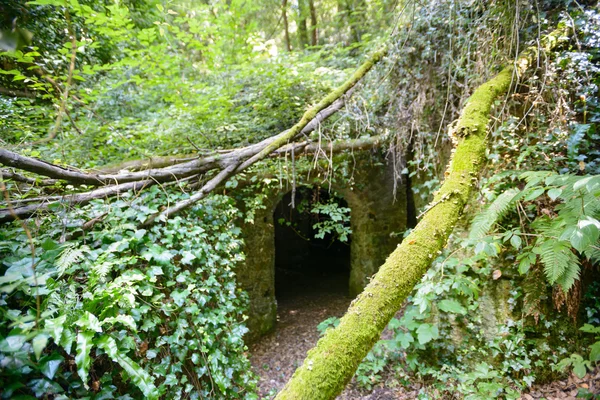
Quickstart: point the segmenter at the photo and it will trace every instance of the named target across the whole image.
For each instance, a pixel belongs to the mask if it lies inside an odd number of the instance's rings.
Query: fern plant
[[[87,245],[80,246],[76,243],[69,242],[64,244],[60,253],[57,259],[56,258],[55,264],[58,270],[58,275],[61,276],[69,269],[74,265],[82,261],[85,257],[85,253],[89,253],[90,249]]]
[[[600,175],[586,176],[561,175],[546,171],[532,171],[519,174],[507,174],[527,183],[522,189],[513,187],[503,192],[485,209],[474,218],[469,235],[470,240],[488,243],[496,236],[490,234],[510,212],[517,212],[522,221],[534,218],[528,227],[522,222],[520,227],[504,230],[502,238],[515,248],[521,251],[518,257],[520,274],[526,274],[531,266],[539,261],[543,267],[546,279],[552,285],[558,285],[566,292],[573,286],[580,273],[580,256],[594,262],[600,262]],[[481,252],[486,246],[478,246]],[[536,211],[527,213],[527,209]],[[524,242],[526,246],[521,250]],[[522,232],[527,229],[531,231]]]

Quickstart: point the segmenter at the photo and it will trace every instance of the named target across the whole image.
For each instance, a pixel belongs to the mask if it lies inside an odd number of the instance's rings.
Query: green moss
[[[388,258],[370,283],[351,305],[338,327],[328,332],[308,354],[302,366],[298,368],[293,376],[276,398],[280,400],[289,399],[334,399],[352,377],[361,361],[372,347],[389,321],[424,274],[437,254],[442,250],[473,190],[475,179],[483,167],[486,145],[486,130],[493,101],[500,95],[508,91],[513,77],[513,67],[507,67],[495,77],[478,88],[469,99],[463,110],[457,126],[457,132],[461,138],[451,161],[447,178],[435,198],[430,209],[411,233]],[[524,58],[528,66],[531,62],[530,58],[538,54],[528,49],[518,63]]]

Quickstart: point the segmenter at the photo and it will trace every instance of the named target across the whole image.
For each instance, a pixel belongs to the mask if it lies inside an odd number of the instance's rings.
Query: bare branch
[[[141,190],[156,183],[155,181],[150,179],[143,181],[133,182],[109,186],[84,193],[75,194],[52,199],[52,200],[25,206],[13,208],[12,210],[4,209],[0,209],[0,223],[14,220],[16,217],[21,218],[27,218],[37,212],[48,210],[50,206],[61,203],[69,206],[86,204],[95,199],[115,196],[132,190],[137,191]]]

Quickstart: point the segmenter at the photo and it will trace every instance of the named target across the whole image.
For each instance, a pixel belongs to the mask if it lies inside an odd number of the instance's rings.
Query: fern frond
[[[103,280],[110,273],[112,269],[113,263],[106,261],[99,264],[96,264],[91,267],[91,271],[94,276],[99,280]]]
[[[58,257],[55,262],[57,269],[58,267],[59,276],[61,276],[73,265],[78,263],[84,259],[84,253],[89,251],[89,247],[84,245],[76,249],[76,244],[72,243],[70,244],[66,244]]]
[[[497,221],[507,214],[514,202],[522,192],[516,188],[512,188],[502,193],[491,203],[489,207],[474,217],[469,236],[472,239],[481,239],[486,235]]]
[[[557,240],[553,238],[548,238],[536,249],[540,257],[541,261],[544,266],[544,270],[546,277],[550,284],[558,284],[562,287],[564,291],[568,291],[578,278],[580,268],[579,261],[571,249],[571,245],[566,241]]]
[[[526,189],[539,185],[542,182],[548,177],[555,173],[551,171],[525,171],[518,177],[527,182]]]

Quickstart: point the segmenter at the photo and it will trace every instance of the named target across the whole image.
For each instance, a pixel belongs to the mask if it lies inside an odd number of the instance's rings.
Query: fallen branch
[[[216,187],[229,178],[268,156],[277,149],[292,141],[302,134],[306,134],[317,127],[322,113],[339,102],[343,104],[346,93],[351,92],[355,86],[377,62],[381,60],[387,52],[386,47],[376,52],[366,61],[359,68],[348,80],[314,106],[305,112],[300,121],[290,129],[276,136],[265,146],[248,158],[238,156],[237,151],[227,154],[233,157],[232,162],[219,173],[216,177],[212,179],[190,198],[179,202],[172,207],[148,218],[141,226],[147,226],[157,220],[165,219],[187,208],[202,199]]]
[[[5,149],[0,149],[0,163],[15,168],[32,172],[52,178],[65,180],[74,183],[93,185],[110,185],[103,189],[86,193],[70,196],[70,203],[88,202],[93,198],[108,196],[138,187],[132,184],[143,182],[143,186],[155,183],[175,181],[217,168],[222,170],[197,192],[189,198],[180,202],[169,208],[148,218],[142,225],[147,226],[158,220],[163,220],[185,209],[200,200],[231,176],[243,170],[301,135],[307,135],[319,126],[323,121],[343,107],[347,98],[351,95],[354,87],[385,54],[386,50],[380,50],[372,56],[343,84],[306,112],[298,123],[290,129],[256,144],[222,154],[196,159],[167,167],[120,174],[92,174],[68,169],[37,159],[23,156]],[[36,211],[48,209],[51,202],[20,207],[16,210],[20,218],[31,215]],[[11,220],[11,214],[0,211],[0,222]]]
[[[355,299],[337,327],[329,331],[308,354],[302,366],[298,368],[276,399],[310,400],[335,398],[351,379],[360,363],[380,336],[382,331],[430,266],[432,261],[444,247],[475,187],[477,177],[484,167],[486,144],[486,132],[492,105],[495,99],[509,90],[514,73],[522,74],[537,57],[539,49],[532,47],[523,52],[515,66],[506,67],[495,77],[478,88],[468,100],[458,121],[457,132],[461,137],[450,162],[447,177],[434,200],[435,207],[430,208],[411,233],[388,258],[361,294]],[[543,44],[548,50],[555,46],[559,39],[570,31],[565,25],[551,33],[543,40]]]
[[[266,139],[258,143],[222,154],[216,154],[201,158],[197,157],[190,160],[190,158],[161,157],[148,160],[137,160],[110,167],[109,171],[120,171],[129,166],[141,169],[145,165],[152,168],[134,172],[112,173],[90,173],[72,170],[35,158],[20,155],[14,152],[0,148],[0,164],[55,179],[63,180],[73,184],[81,184],[99,186],[124,183],[151,179],[161,183],[178,180],[217,168],[226,168],[233,164],[249,159],[283,137],[287,137],[289,129],[275,136]],[[324,121],[343,107],[347,98],[353,93],[351,87],[328,107],[316,114],[312,120],[306,124],[297,136],[308,134],[317,128]]]
[[[131,191],[139,191],[156,183],[154,180],[146,180],[109,186],[84,193],[75,194],[46,199],[43,202],[20,207],[16,207],[11,210],[7,209],[0,210],[0,223],[11,221],[17,218],[23,219],[29,217],[35,213],[48,210],[51,207],[57,204],[64,204],[69,206],[86,204],[95,199],[110,197],[125,193]]]
[[[82,204],[96,198],[104,198],[119,194],[129,187],[135,190],[136,186],[127,186],[123,184],[119,186],[115,185],[108,186],[100,190],[95,190],[75,195],[57,195],[13,200],[14,209],[12,214],[4,215],[4,210],[0,210],[0,222],[5,222],[11,220],[15,217],[24,218],[31,216],[34,212],[47,210],[50,205],[57,202]],[[310,155],[322,150],[333,153],[337,153],[349,150],[366,150],[377,146],[384,140],[384,136],[376,136],[368,138],[353,139],[342,141],[328,142],[319,147],[318,143],[306,141],[285,146],[272,153],[273,158],[294,150],[296,157]],[[57,181],[48,179],[41,181],[8,171],[2,171],[4,178],[33,185],[51,185]],[[234,165],[232,165],[226,174],[215,176],[216,180],[207,187],[203,186],[205,192],[209,187],[211,191],[221,184],[231,175]],[[194,196],[205,196],[208,192],[204,194],[202,188],[192,197],[192,203],[196,201]],[[147,180],[144,189],[158,182],[151,180]],[[181,209],[173,208],[169,212],[168,216],[172,215]],[[144,225],[148,225],[156,219],[145,221]],[[176,182],[184,181],[193,177],[184,178]],[[30,203],[37,203],[33,205],[25,206]]]
[[[379,135],[370,137],[357,139],[342,140],[329,142],[320,145],[316,142],[308,141],[297,143],[293,143],[282,147],[271,153],[272,158],[286,153],[291,153],[293,148],[295,157],[299,157],[316,153],[320,151],[325,151],[329,153],[337,153],[349,150],[363,150],[372,148],[377,146],[386,138],[382,135]]]

